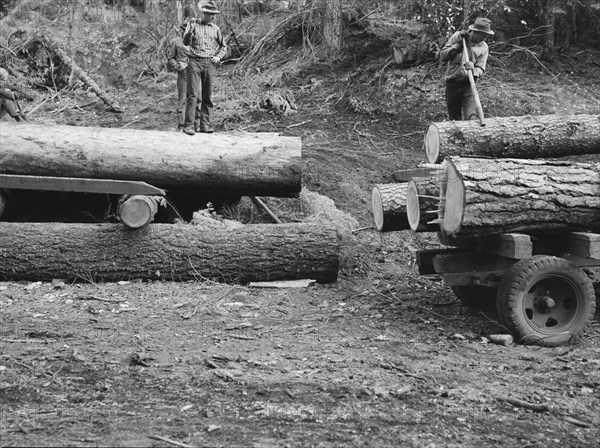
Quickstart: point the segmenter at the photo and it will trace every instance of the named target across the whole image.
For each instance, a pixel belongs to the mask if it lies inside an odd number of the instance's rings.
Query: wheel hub
[[[546,331],[559,332],[568,326],[577,313],[577,306],[573,303],[575,292],[573,287],[567,282],[554,278],[547,278],[541,280],[532,287],[525,297],[524,306],[524,310],[530,324],[540,330]]]
[[[547,296],[543,298],[543,306],[549,310],[553,309],[556,305],[556,304],[555,300],[551,297],[549,296]]]

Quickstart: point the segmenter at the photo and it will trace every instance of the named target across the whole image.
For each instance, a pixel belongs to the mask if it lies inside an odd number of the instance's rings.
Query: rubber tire
[[[553,256],[537,255],[518,261],[504,275],[498,288],[497,309],[500,320],[511,332],[518,343],[553,347],[580,342],[583,333],[594,317],[596,303],[593,285],[589,277],[580,269],[567,260]],[[570,285],[576,293],[577,299],[577,309],[567,328],[560,332],[540,331],[529,324],[522,304],[526,294],[537,282],[554,277],[560,278]]]
[[[496,306],[497,288],[475,285],[464,285],[460,286],[451,286],[451,289],[455,295],[465,306],[485,310],[493,310]]]

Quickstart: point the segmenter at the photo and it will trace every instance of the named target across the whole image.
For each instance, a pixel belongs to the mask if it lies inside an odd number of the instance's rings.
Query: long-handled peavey
[[[467,70],[469,80],[471,89],[473,94],[475,104],[478,116],[481,126],[485,126],[485,119],[482,107],[472,70]],[[468,49],[464,36],[462,40],[463,44],[463,64],[469,60],[469,56]]]

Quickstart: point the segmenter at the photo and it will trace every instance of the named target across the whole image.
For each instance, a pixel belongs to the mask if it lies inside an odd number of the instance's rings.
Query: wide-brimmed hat
[[[491,23],[489,19],[485,18],[477,18],[473,24],[469,26],[469,30],[481,32],[491,35],[494,35],[494,33],[491,29]]]
[[[217,7],[214,1],[208,1],[202,4],[201,10],[202,12],[212,14],[220,14],[220,12]]]

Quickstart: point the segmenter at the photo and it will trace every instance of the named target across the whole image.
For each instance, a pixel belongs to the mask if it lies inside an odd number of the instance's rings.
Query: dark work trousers
[[[11,118],[15,118],[18,122],[20,120],[19,109],[16,102],[7,98],[0,97],[0,118],[2,118],[7,112]]]
[[[208,59],[190,57],[190,60],[187,71],[187,96],[186,105],[185,128],[191,128],[195,123],[196,127],[210,126],[210,116],[213,108],[212,97],[212,92],[213,80],[216,70],[214,64]],[[201,97],[201,104],[199,117],[196,113],[197,102]]]
[[[475,105],[473,93],[470,86],[470,82],[447,82],[445,92],[448,112],[450,120],[456,121],[463,120],[473,120],[477,119],[477,113]]]
[[[178,122],[179,127],[183,127],[185,123],[185,113],[187,98],[187,67],[185,69],[178,71],[177,78],[178,104],[177,108]],[[197,100],[196,113],[199,117],[201,102]]]

